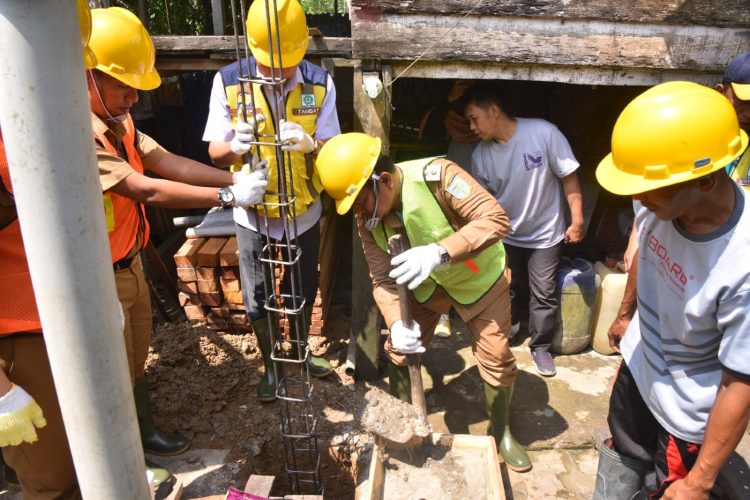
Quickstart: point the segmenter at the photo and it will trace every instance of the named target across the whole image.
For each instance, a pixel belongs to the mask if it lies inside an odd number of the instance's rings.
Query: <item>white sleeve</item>
[[[548,140],[548,156],[550,169],[559,177],[564,177],[576,171],[579,167],[579,163],[576,159],[572,151],[570,144],[560,130],[552,124],[551,127]]]
[[[331,76],[327,74],[326,95],[321,106],[320,112],[316,121],[316,131],[314,135],[316,139],[326,140],[341,133],[336,106],[336,92],[334,83]]]
[[[229,106],[221,75],[218,71],[214,78],[209,101],[209,112],[202,140],[206,142],[230,142],[234,135],[234,131],[231,122],[231,116],[229,110]]]

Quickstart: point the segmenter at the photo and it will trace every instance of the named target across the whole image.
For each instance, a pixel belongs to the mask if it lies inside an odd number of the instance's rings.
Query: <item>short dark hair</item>
[[[379,175],[385,172],[392,174],[395,172],[395,167],[393,162],[389,156],[381,154],[378,159],[374,167],[374,173]]]
[[[469,88],[464,96],[464,109],[470,105],[473,105],[484,109],[488,109],[493,104],[497,105],[500,109],[506,112],[505,99],[504,91],[500,85],[494,82],[484,81],[477,83]]]

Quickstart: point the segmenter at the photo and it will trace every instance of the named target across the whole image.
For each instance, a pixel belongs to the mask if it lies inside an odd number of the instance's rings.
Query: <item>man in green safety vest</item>
[[[384,349],[390,361],[388,368],[391,394],[406,402],[410,400],[410,384],[405,354],[424,353],[431,340],[440,317],[453,306],[471,330],[472,343],[484,389],[490,421],[490,431],[498,444],[498,451],[507,465],[518,472],[531,469],[531,461],[522,446],[512,436],[509,425],[511,394],[517,371],[516,361],[507,343],[510,326],[509,270],[505,266],[505,253],[501,240],[508,232],[509,218],[495,199],[455,163],[442,158],[429,158],[393,164],[387,156],[380,155],[381,143],[379,139],[360,133],[348,133],[331,138],[321,149],[316,162],[316,168],[324,188],[335,201],[338,214],[344,214],[354,205],[355,217],[372,277],[375,299],[391,332]],[[408,284],[415,325],[408,329],[401,320],[397,284]],[[401,233],[411,248],[392,259],[388,252],[388,237]]]

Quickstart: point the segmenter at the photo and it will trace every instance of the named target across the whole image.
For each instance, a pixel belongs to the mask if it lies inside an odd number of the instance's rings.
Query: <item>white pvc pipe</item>
[[[21,228],[54,379],[82,494],[85,499],[150,499],[122,334],[96,162],[75,2],[71,0],[1,0],[0,5],[0,119]]]

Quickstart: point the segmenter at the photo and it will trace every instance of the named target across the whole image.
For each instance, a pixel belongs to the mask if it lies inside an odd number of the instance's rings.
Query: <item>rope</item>
[[[471,14],[482,4],[484,0],[477,0],[470,10],[463,14],[459,20],[436,41],[421,52],[408,66],[389,82],[387,86],[392,86],[395,81],[405,74],[410,69],[428,52],[436,46],[453,30],[460,25],[464,18]]]

